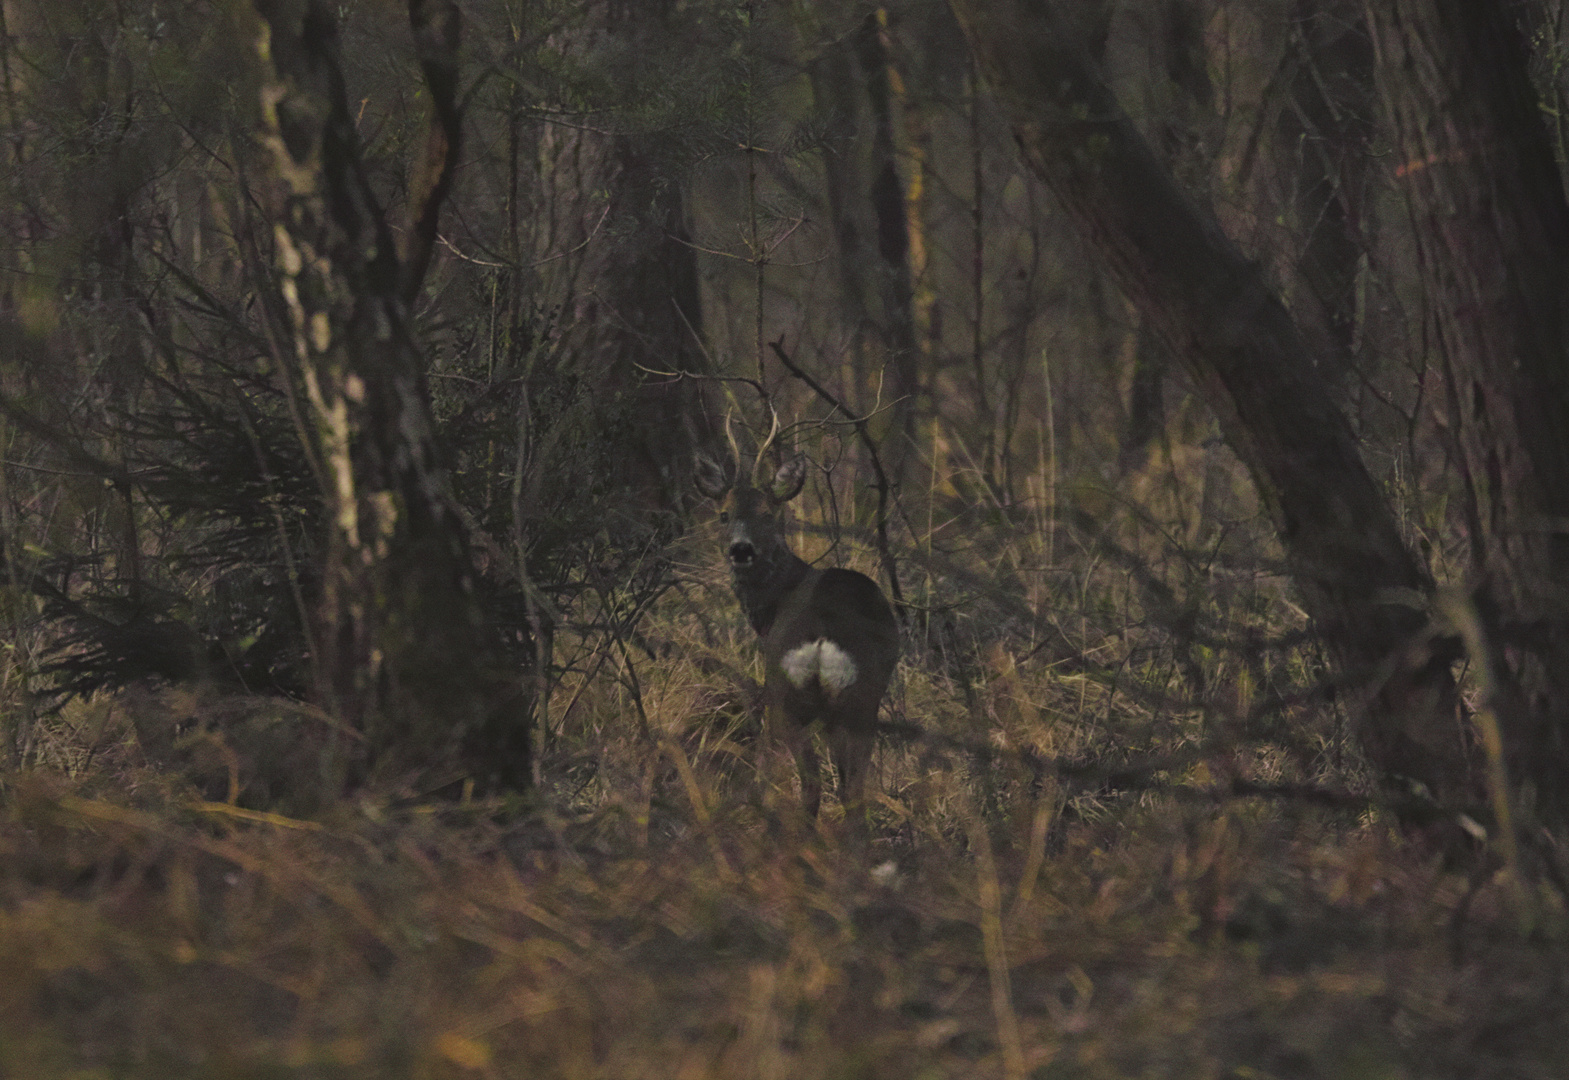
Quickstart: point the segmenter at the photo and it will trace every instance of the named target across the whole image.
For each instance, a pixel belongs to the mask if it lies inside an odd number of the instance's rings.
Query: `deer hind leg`
[[[874,744],[874,734],[841,727],[832,731],[829,741],[831,754],[838,776],[838,792],[847,822],[854,815],[864,814],[866,807],[866,786]]]
[[[807,816],[816,818],[820,806],[822,785],[820,760],[814,745],[813,735],[816,726],[799,723],[788,716],[772,712],[769,718],[772,729],[770,741],[783,750],[784,755],[799,774],[801,784],[802,804]]]
[[[797,737],[798,741],[794,751],[800,773],[803,807],[808,818],[817,818],[820,809],[822,785],[820,758],[815,748],[812,729],[807,727],[799,727]]]

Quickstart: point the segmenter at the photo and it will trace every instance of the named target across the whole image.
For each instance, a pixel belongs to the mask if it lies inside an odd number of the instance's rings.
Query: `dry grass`
[[[6,1076],[964,1077],[1002,1075],[1113,1077],[1561,1076],[1569,1066],[1562,944],[1523,934],[1491,885],[1480,890],[1463,925],[1454,922],[1466,884],[1375,825],[1354,826],[1247,804],[1198,809],[1155,798],[1106,822],[1021,830],[1018,838],[975,817],[957,837],[917,826],[883,834],[869,854],[794,819],[759,828],[756,808],[724,799],[698,769],[703,812],[681,798],[679,777],[661,775],[645,821],[608,809],[560,821],[542,814],[504,820],[480,806],[394,808],[361,800],[306,823],[193,803],[156,777],[128,775],[128,789],[38,774],[12,786],[0,849],[0,1070]]]
[[[413,804],[376,791],[332,799],[299,767],[303,795],[253,757],[270,755],[285,713],[251,702],[173,695],[87,705],[39,734],[38,768],[6,777],[0,835],[0,1075],[7,1077],[384,1077],[827,1078],[1050,1077],[1308,1078],[1557,1077],[1569,1075],[1564,904],[1547,889],[1524,904],[1498,881],[1454,871],[1379,815],[1219,797],[1225,775],[1366,789],[1334,713],[1305,706],[1265,723],[1245,717],[1265,690],[1311,679],[1311,648],[1240,660],[1220,649],[1174,647],[1147,619],[1135,573],[1085,548],[1073,575],[1053,577],[1037,539],[984,553],[1001,577],[1044,566],[1022,589],[1050,619],[1024,626],[1007,597],[932,572],[928,621],[898,678],[889,715],[935,737],[886,739],[877,761],[875,828],[867,844],[801,817],[789,772],[758,744],[752,645],[715,572],[695,553],[689,581],[640,622],[640,639],[610,643],[590,615],[557,645],[567,669],[553,698],[544,785],[532,804]],[[1039,774],[1018,751],[1068,760],[1148,761],[1137,782],[1067,784]],[[1205,595],[1291,628],[1268,576],[1226,585],[1212,570]],[[137,742],[160,728],[160,707],[182,725],[157,754]]]
[[[868,849],[798,816],[783,771],[762,769],[724,682],[677,662],[667,682],[643,683],[654,746],[614,706],[625,685],[605,680],[582,695],[579,753],[555,758],[543,811],[484,805],[399,806],[372,796],[331,804],[307,821],[201,800],[179,772],[147,765],[126,733],[75,777],[43,770],[10,781],[0,839],[0,1074],[9,1076],[398,1077],[1306,1077],[1565,1076],[1562,907],[1544,893],[1536,926],[1524,928],[1497,884],[1484,884],[1458,917],[1469,884],[1381,824],[1280,805],[1182,798],[1176,793],[1065,793],[916,745],[883,751],[878,828]],[[996,656],[973,697],[1001,731],[1034,729],[1033,744],[1072,752],[1088,737],[1065,710],[1082,688],[1022,673]],[[931,675],[906,673],[901,708],[918,716],[941,691]]]

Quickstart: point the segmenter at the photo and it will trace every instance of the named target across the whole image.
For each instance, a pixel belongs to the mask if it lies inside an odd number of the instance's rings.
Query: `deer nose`
[[[751,564],[756,556],[756,551],[750,542],[738,541],[731,544],[728,551],[731,563],[738,566],[746,566]]]

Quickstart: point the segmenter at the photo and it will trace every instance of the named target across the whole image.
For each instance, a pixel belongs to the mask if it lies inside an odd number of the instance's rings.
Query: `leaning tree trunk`
[[[1492,633],[1497,683],[1509,691],[1500,712],[1515,776],[1532,782],[1547,816],[1569,820],[1569,514],[1569,212],[1552,147],[1528,74],[1526,45],[1508,5],[1470,0],[1391,0],[1367,5],[1377,54],[1376,75],[1396,148],[1391,164],[1394,182],[1409,209],[1429,341],[1448,387],[1447,422],[1468,493],[1468,525],[1477,605]]]
[[[1138,14],[1149,30],[1141,38],[1142,49],[1125,62],[1148,73],[1132,82],[1149,100],[1131,105],[1146,138],[1169,169],[1178,176],[1208,166],[1215,142],[1215,93],[1204,43],[1220,36],[1204,32],[1202,14],[1192,0],[1157,0]],[[1125,422],[1118,433],[1120,474],[1140,467],[1165,426],[1164,385],[1171,359],[1158,335],[1142,323],[1135,330]],[[1097,64],[1105,62],[1107,50],[1091,37],[1090,55]],[[1200,514],[1201,523],[1210,524],[1210,515]],[[1109,24],[1099,39],[1109,36]]]
[[[326,707],[363,733],[373,766],[424,769],[466,759],[479,780],[522,786],[530,775],[527,731],[514,718],[509,688],[517,685],[496,664],[472,585],[467,539],[438,456],[420,351],[410,332],[406,299],[416,293],[435,233],[434,216],[456,156],[455,64],[458,25],[455,5],[414,0],[408,6],[429,88],[438,99],[427,166],[416,175],[415,194],[427,203],[410,213],[409,249],[400,260],[384,215],[368,184],[346,95],[335,18],[325,0],[254,0],[261,62],[264,158],[261,185],[274,225],[275,254],[294,374],[304,391],[303,424],[322,484],[329,528],[315,646],[317,692]]]
[[[1275,523],[1305,606],[1343,671],[1388,671],[1390,655],[1423,629],[1424,616],[1408,599],[1432,588],[1424,571],[1406,550],[1388,505],[1360,458],[1351,428],[1332,400],[1295,323],[1213,217],[1183,195],[1103,83],[1055,4],[1004,0],[950,0],[990,87],[1011,123],[1027,165],[1056,193],[1146,321],[1194,376]],[[1420,780],[1441,798],[1470,798],[1474,785],[1452,711],[1443,715],[1453,686],[1444,660],[1411,657],[1378,683],[1378,696],[1363,709],[1362,739],[1373,761],[1388,773]]]

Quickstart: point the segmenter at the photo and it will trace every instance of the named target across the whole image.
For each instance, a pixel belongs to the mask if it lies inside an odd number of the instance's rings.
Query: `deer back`
[[[773,625],[762,638],[767,690],[772,702],[800,721],[822,720],[829,728],[840,726],[871,730],[898,659],[898,629],[892,610],[876,583],[861,573],[845,569],[828,568],[813,570],[781,599]]]
[[[876,582],[860,572],[836,568],[814,569],[790,550],[784,534],[783,505],[802,489],[805,469],[797,462],[783,465],[765,490],[739,479],[732,487],[715,465],[698,470],[699,488],[719,502],[721,519],[727,526],[726,551],[731,566],[733,589],[753,629],[762,640],[766,690],[772,703],[800,722],[871,729],[898,657],[898,630],[892,611]]]

